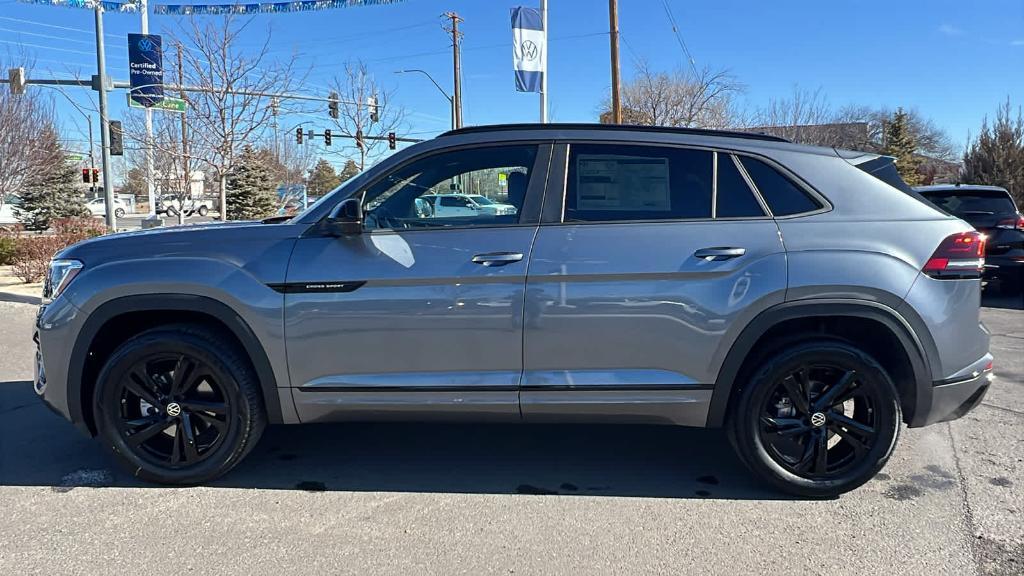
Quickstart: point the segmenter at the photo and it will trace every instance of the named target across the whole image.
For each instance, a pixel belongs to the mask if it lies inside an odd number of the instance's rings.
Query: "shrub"
[[[0,236],[0,265],[10,265],[13,261],[16,249],[16,242],[14,238],[5,236]]]
[[[2,227],[0,227],[0,266],[12,264],[16,249],[16,243],[14,230]]]
[[[38,282],[45,278],[49,261],[58,252],[71,245],[86,239],[100,235],[105,231],[101,224],[90,218],[63,218],[52,221],[54,230],[53,234],[28,234],[18,229],[11,237],[14,242],[14,254],[11,262],[15,276],[26,283]]]

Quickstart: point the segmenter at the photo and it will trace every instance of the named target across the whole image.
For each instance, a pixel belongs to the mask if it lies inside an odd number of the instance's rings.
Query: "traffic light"
[[[355,136],[356,145],[361,151],[363,148],[363,133],[361,129],[358,129]]]
[[[119,121],[109,121],[109,134],[110,154],[113,156],[123,156],[123,140],[122,123]]]
[[[388,139],[389,149],[396,150],[397,140],[395,132],[388,132]]]
[[[92,170],[92,183],[97,183],[101,180],[99,180],[99,176],[100,170],[95,168],[93,169]]]
[[[83,168],[82,171],[82,182],[87,184],[90,183],[90,169],[88,168]]]
[[[379,107],[376,96],[371,96],[367,98],[367,104],[369,111],[370,117],[370,121],[373,123],[379,122]]]
[[[337,92],[331,92],[329,95],[329,116],[335,119],[339,118],[339,106],[338,99],[339,97]]]
[[[296,140],[297,144],[302,144],[303,142],[303,128],[299,126],[296,130]]]
[[[324,132],[324,140],[325,146],[331,146],[332,140],[332,134],[330,129],[325,129]]]

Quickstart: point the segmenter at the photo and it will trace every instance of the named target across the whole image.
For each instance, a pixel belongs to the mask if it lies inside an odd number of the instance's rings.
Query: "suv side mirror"
[[[348,236],[362,234],[364,218],[361,195],[356,197],[347,199],[338,204],[330,214],[326,222],[328,231],[337,236]]]

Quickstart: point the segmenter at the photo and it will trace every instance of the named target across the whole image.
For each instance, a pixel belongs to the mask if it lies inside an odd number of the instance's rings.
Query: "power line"
[[[688,62],[695,76],[699,75],[695,66],[695,62],[688,48],[678,27],[675,19],[672,13],[668,0],[661,0],[674,35],[688,60]]]
[[[0,16],[0,20],[29,24],[67,31],[82,33],[94,36],[94,31],[86,29],[63,26],[50,24],[33,20],[22,19],[3,16]],[[103,36],[121,39],[125,39],[127,36],[120,36],[112,33],[108,33]]]
[[[8,32],[23,35],[43,38],[60,40],[63,42],[75,43],[93,46],[95,42],[89,41],[72,39],[59,36],[24,31],[0,27],[0,32]]]

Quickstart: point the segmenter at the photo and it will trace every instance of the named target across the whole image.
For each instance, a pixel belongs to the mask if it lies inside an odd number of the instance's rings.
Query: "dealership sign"
[[[163,100],[162,40],[160,35],[137,34],[128,34],[130,89],[130,99],[146,107],[154,106]]]

